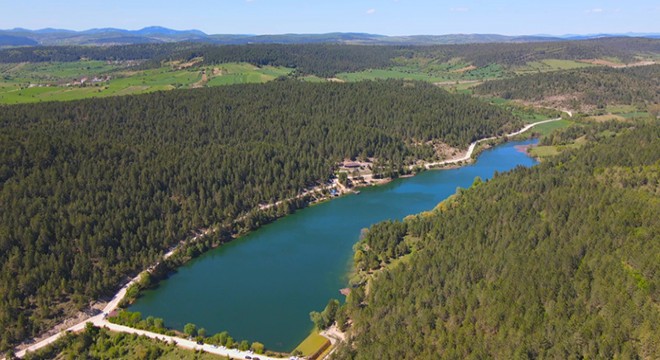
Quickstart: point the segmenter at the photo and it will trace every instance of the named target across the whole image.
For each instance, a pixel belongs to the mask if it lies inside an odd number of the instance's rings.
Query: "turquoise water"
[[[225,330],[236,340],[260,341],[268,348],[280,351],[290,351],[307,336],[312,327],[308,312],[322,310],[330,298],[342,299],[339,289],[346,286],[352,255],[352,246],[358,240],[361,229],[387,219],[401,219],[408,215],[431,209],[456,191],[457,187],[468,188],[477,176],[485,180],[492,177],[494,173],[507,171],[517,166],[533,166],[536,161],[514,148],[518,145],[529,144],[533,141],[505,143],[481,154],[475,163],[458,169],[428,171],[411,178],[399,179],[383,186],[362,189],[361,194],[346,196],[298,211],[237,240],[209,252],[182,267],[156,289],[148,291],[131,307],[130,311],[140,311],[145,317],[150,315],[163,318],[167,326],[180,329],[189,322],[206,329],[208,335]]]

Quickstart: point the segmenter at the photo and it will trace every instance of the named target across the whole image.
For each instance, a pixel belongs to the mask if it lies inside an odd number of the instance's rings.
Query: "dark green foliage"
[[[627,104],[643,106],[647,103],[660,103],[660,65],[651,65],[620,69],[615,69],[602,67],[560,71],[549,73],[525,75],[506,79],[489,81],[474,88],[476,94],[486,94],[498,96],[505,98],[520,99],[532,101],[542,100],[549,97],[560,95],[578,99],[583,104],[602,106],[609,104]]]
[[[436,138],[460,147],[476,139],[517,128],[521,125],[505,111],[464,96],[451,95],[429,84],[392,81],[349,84],[312,84],[286,80],[262,85],[247,85],[101,99],[0,108],[0,280],[0,349],[44,330],[53,320],[62,317],[56,304],[67,303],[83,308],[89,300],[113,293],[128,274],[134,274],[154,263],[165,250],[199,229],[219,225],[220,232],[186,247],[181,256],[170,258],[153,272],[157,279],[189,257],[193,257],[238,232],[250,230],[305,205],[305,198],[269,212],[255,211],[259,204],[296,196],[302,189],[328,180],[337,161],[358,156],[374,156],[395,168],[416,158],[432,156],[431,148],[408,145]]]
[[[300,74],[312,74],[324,77],[330,77],[338,73],[359,71],[371,68],[381,68],[393,65],[391,59],[406,52],[404,48],[392,46],[367,46],[320,44],[295,44],[289,45],[269,44],[208,46],[191,53],[188,57],[203,56],[205,64],[214,64],[230,62],[246,62],[258,65],[269,65],[295,68]]]
[[[123,310],[119,310],[117,314],[108,318],[109,321],[113,323],[157,333],[164,334],[168,333],[168,329],[164,325],[164,320],[161,318],[155,318],[150,316],[143,320],[140,312],[131,312]]]
[[[404,237],[407,232],[407,223],[389,221],[385,221],[372,226],[365,236],[355,247],[356,251],[355,264],[356,269],[362,271],[379,268],[381,264],[404,255],[410,252],[410,248],[404,241]]]
[[[184,333],[190,337],[196,336],[197,334],[197,330],[196,325],[191,323],[187,323],[184,327]]]
[[[173,54],[193,48],[197,48],[201,45],[188,43],[171,43],[169,44],[144,44],[128,45],[106,46],[48,46],[26,47],[6,49],[0,50],[0,63],[6,63],[29,62],[69,62],[78,61],[82,59],[99,60],[122,60],[163,59],[168,58]]]
[[[119,310],[117,314],[108,318],[108,321],[117,324],[161,334],[173,336],[184,336],[190,338],[195,338],[196,341],[202,341],[209,344],[222,345],[227,347],[242,346],[250,343],[246,340],[239,342],[235,342],[231,336],[225,331],[207,337],[207,331],[203,328],[199,328],[193,323],[184,324],[183,333],[165,327],[163,319],[150,316],[143,320],[140,312],[134,312]],[[323,316],[329,319],[331,315],[334,322],[334,315],[338,306],[337,300],[330,300],[329,305],[334,301],[333,305],[337,305],[332,310],[324,311]],[[262,351],[265,348],[261,345]]]
[[[591,123],[581,124],[577,126],[571,126],[563,129],[559,129],[545,136],[539,141],[539,145],[545,146],[550,145],[564,145],[573,143],[577,139],[583,137],[589,141],[594,141],[604,136],[614,136],[618,131],[630,127],[629,123],[618,121],[606,121],[608,122],[596,123]]]
[[[407,220],[407,233],[421,239],[409,260],[383,270],[370,281],[364,302],[353,298],[363,286],[353,289],[346,303],[352,324],[350,343],[336,351],[336,358],[366,359],[563,358],[659,358],[660,351],[660,200],[656,192],[648,192],[649,183],[625,182],[625,173],[650,172],[646,178],[658,189],[657,167],[660,163],[660,125],[635,124],[635,129],[561,155],[533,168],[521,168],[463,191],[448,204],[430,213]],[[386,226],[372,228],[368,237],[387,238],[390,228]],[[379,257],[388,251],[382,246]]]
[[[351,72],[392,66],[395,58],[427,57],[441,63],[454,58],[460,58],[479,67],[493,66],[497,64],[508,67],[545,59],[594,59],[606,57],[616,57],[625,62],[632,62],[639,53],[660,54],[660,40],[641,38],[606,38],[593,40],[503,44],[499,43],[427,46],[379,46],[323,44],[259,44],[218,46],[214,45],[190,43],[144,44],[103,47],[94,46],[29,47],[0,50],[0,63],[60,61],[77,61],[81,59],[104,60],[147,60],[142,67],[158,67],[163,61],[176,60],[186,60],[202,57],[205,65],[229,62],[246,62],[258,65],[284,66],[294,68],[301,74],[312,74],[327,78],[341,72]]]
[[[310,313],[310,318],[315,325],[316,329],[322,330],[327,328],[331,326],[335,321],[337,313],[340,307],[339,301],[335,299],[331,299],[326,306],[322,312],[320,313],[314,311]]]
[[[530,62],[548,59],[575,60],[584,59],[597,59],[605,57],[616,57],[625,62],[635,62],[635,55],[642,53],[660,53],[660,39],[632,38],[625,38],[607,38],[590,40],[508,44],[493,43],[489,44],[477,44],[455,45],[432,47],[438,49],[446,49],[447,55],[451,57],[460,57],[479,67],[487,66],[493,64],[498,64],[507,66],[524,65]]]

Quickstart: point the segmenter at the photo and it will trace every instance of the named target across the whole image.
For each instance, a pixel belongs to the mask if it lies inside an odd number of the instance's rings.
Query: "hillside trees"
[[[505,98],[532,101],[540,101],[548,98],[560,96],[567,98],[566,103],[569,103],[570,99],[578,99],[579,103],[602,107],[609,104],[624,104],[637,105],[641,108],[646,108],[646,104],[656,104],[660,102],[660,64],[621,69],[606,68],[602,67],[570,70],[548,73],[519,76],[507,79],[489,81],[475,87],[475,93],[493,95]]]
[[[562,155],[533,168],[520,168],[464,191],[436,210],[405,220],[406,234],[419,239],[415,250],[405,262],[383,267],[368,284],[353,288],[345,306],[352,321],[349,331],[349,342],[335,353],[338,359],[405,358],[426,359],[449,358],[656,358],[660,353],[660,264],[657,260],[660,253],[660,231],[657,168],[660,158],[660,128],[656,124],[638,124],[631,130],[620,130],[622,134]],[[380,258],[388,256],[388,240],[394,233],[391,224],[372,227],[363,241],[373,245],[361,250]]]
[[[167,249],[199,229],[231,224],[237,217],[242,219],[239,231],[248,230],[266,222],[272,216],[255,211],[260,204],[293,197],[305,188],[328,181],[338,160],[360,156],[374,157],[395,169],[401,164],[432,155],[430,148],[411,145],[435,138],[455,146],[464,146],[478,138],[506,132],[521,126],[508,112],[465,96],[453,95],[426,83],[391,81],[348,84],[312,84],[286,80],[261,85],[246,85],[69,102],[1,107],[0,118],[0,248],[0,349],[36,334],[77,308],[85,308],[90,300],[111,294],[125,278],[153,264]],[[200,243],[187,248],[193,256],[209,246]]]

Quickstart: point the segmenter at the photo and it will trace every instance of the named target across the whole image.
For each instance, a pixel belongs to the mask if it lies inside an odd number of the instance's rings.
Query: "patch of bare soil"
[[[204,60],[201,58],[196,58],[194,59],[193,59],[188,62],[182,63],[178,63],[178,65],[176,66],[178,70],[180,70],[191,67],[200,62]]]
[[[202,75],[200,81],[197,82],[192,85],[192,88],[200,88],[205,86],[209,80],[207,76],[206,71],[202,71]]]
[[[15,350],[19,351],[27,348],[33,344],[38,343],[87,319],[99,313],[105,306],[107,302],[100,301],[93,304],[87,309],[73,313],[67,310],[67,305],[65,304],[59,306],[65,314],[65,319],[59,323],[51,325],[49,330],[32,339],[26,341],[16,346]]]
[[[474,84],[482,82],[483,81],[477,80],[452,80],[454,81],[449,81],[437,82],[433,83],[434,85],[439,86],[453,85],[462,84]]]
[[[333,345],[336,343],[341,341],[345,341],[346,335],[346,334],[338,329],[336,325],[334,325],[327,329],[319,333],[323,336],[327,338],[328,338]]]
[[[622,116],[613,114],[605,114],[603,115],[591,116],[587,119],[593,120],[597,122],[605,122],[611,120],[621,121],[624,122],[628,122],[629,120]]]
[[[463,152],[459,149],[451,146],[445,143],[439,142],[433,142],[432,145],[436,154],[437,154],[439,158],[444,159],[450,159],[462,154]]]
[[[450,71],[453,73],[462,73],[473,70],[477,69],[477,67],[473,65],[470,65],[463,68],[457,69]]]
[[[539,107],[556,109],[560,109],[564,111],[590,111],[595,109],[595,105],[585,104],[580,101],[580,94],[576,93],[572,94],[565,94],[549,96],[539,100],[529,101],[517,99],[514,102],[527,106]],[[574,108],[577,104],[579,108]]]
[[[586,59],[584,60],[580,60],[580,62],[590,63],[591,64],[611,67],[614,68],[623,68],[630,67],[645,66],[652,65],[656,62],[652,61],[641,61],[634,63],[627,64],[617,63],[612,61],[601,59]]]

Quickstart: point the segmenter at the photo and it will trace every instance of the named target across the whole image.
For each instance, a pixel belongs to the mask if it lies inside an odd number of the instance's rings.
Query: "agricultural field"
[[[548,59],[544,60],[530,62],[525,65],[514,69],[515,73],[520,74],[524,74],[540,72],[545,72],[554,71],[565,70],[589,67],[594,66],[594,64],[583,62],[571,60]]]
[[[543,161],[545,159],[556,155],[567,149],[572,149],[579,148],[587,143],[586,138],[578,138],[572,143],[564,145],[557,145],[537,146],[531,147],[529,151],[530,155]]]
[[[535,126],[531,131],[534,133],[539,134],[543,136],[547,135],[558,129],[568,127],[574,124],[574,121],[566,120],[562,119],[562,120],[551,122],[546,123]]]
[[[216,66],[180,68],[169,64],[156,69],[136,70],[124,64],[107,63],[99,61],[82,61],[70,63],[26,64],[5,64],[0,67],[0,104],[32,103],[46,101],[62,101],[89,98],[137,94],[174,89],[249,83],[262,83],[290,74],[292,69],[268,66],[260,67],[244,63],[227,63]]]
[[[72,81],[82,76],[96,76],[113,72],[119,69],[126,68],[128,64],[115,63],[102,61],[79,61],[81,62],[37,63],[0,64],[0,72],[3,82],[20,83],[35,83],[40,81],[49,82],[55,82],[67,80]]]
[[[629,119],[649,116],[649,111],[644,111],[647,109],[640,109],[636,106],[630,105],[611,105],[606,107],[606,113],[611,114],[615,116],[620,119]]]

